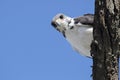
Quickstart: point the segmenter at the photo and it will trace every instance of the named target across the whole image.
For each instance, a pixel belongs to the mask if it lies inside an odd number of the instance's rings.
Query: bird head
[[[53,19],[51,23],[54,28],[60,32],[63,33],[68,29],[69,29],[69,25],[71,22],[71,20],[72,18],[60,13],[61,14],[57,14]]]

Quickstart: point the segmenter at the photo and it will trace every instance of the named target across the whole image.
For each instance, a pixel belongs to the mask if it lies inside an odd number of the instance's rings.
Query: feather
[[[74,18],[75,24],[79,23],[87,25],[89,25],[93,26],[94,22],[94,15],[92,14],[83,14],[85,15],[80,17]]]

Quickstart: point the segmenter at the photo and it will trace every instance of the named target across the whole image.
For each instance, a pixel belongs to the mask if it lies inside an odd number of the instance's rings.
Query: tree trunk
[[[94,39],[91,45],[91,54],[93,57],[93,80],[119,80],[119,74],[118,76],[119,70],[119,62],[120,46],[120,0],[96,0],[95,3],[95,11],[94,26],[93,35]]]

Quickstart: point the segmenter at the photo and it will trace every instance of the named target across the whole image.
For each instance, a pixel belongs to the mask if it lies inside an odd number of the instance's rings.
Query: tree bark
[[[93,80],[119,80],[119,74],[118,76],[119,70],[119,62],[120,46],[120,0],[96,0],[95,3],[95,12],[94,25],[93,34],[94,40],[92,41],[91,48],[91,54],[93,57]]]

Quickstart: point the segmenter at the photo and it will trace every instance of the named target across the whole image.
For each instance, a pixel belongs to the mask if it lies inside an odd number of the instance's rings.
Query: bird
[[[87,57],[92,57],[90,51],[90,46],[93,39],[93,30],[94,18],[94,14],[85,14],[81,16],[73,18],[66,15],[62,13],[58,13],[58,14],[54,16],[51,22],[51,25],[64,36],[65,39],[69,42],[73,49],[82,55],[86,56]]]

